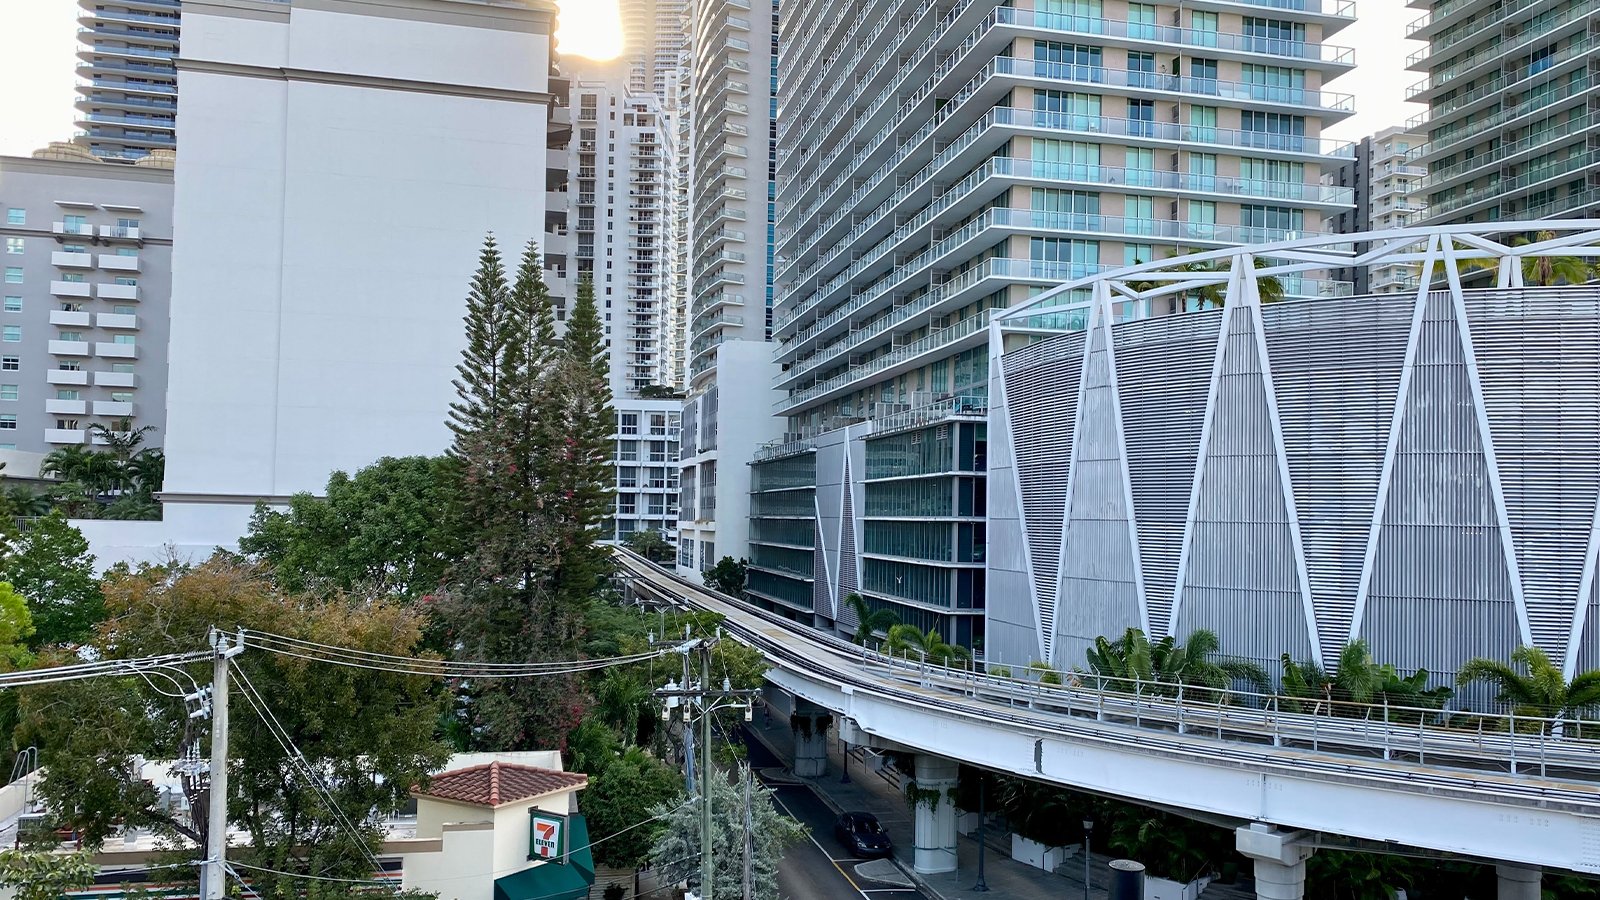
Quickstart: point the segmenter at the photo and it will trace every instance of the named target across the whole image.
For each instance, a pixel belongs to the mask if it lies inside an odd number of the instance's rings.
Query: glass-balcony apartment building
[[[1600,208],[1600,110],[1595,109],[1597,56],[1596,5],[1588,0],[1410,0],[1409,6],[1427,11],[1408,26],[1408,35],[1427,44],[1409,57],[1410,67],[1428,76],[1408,89],[1409,98],[1427,104],[1429,110],[1409,123],[1414,130],[1427,132],[1427,143],[1413,151],[1412,159],[1428,167],[1424,185],[1429,225],[1561,217],[1590,217]]]
[[[1197,250],[1312,235],[1353,202],[1349,188],[1322,184],[1324,172],[1354,155],[1350,145],[1323,138],[1323,128],[1352,114],[1352,99],[1324,86],[1354,65],[1353,51],[1325,42],[1354,19],[1354,4],[1332,0],[1195,0],[1143,3],[1115,0],[909,0],[859,5],[833,0],[782,0],[780,22],[773,334],[787,441],[757,456],[751,499],[751,592],[769,606],[822,627],[854,628],[851,592],[917,626],[981,648],[984,606],[986,415],[991,314],[1065,281],[1111,267]],[[1286,282],[1288,295],[1344,292],[1351,286],[1322,277]],[[1060,315],[1081,318],[1077,297],[1067,297]]]
[[[180,0],[80,0],[78,67],[79,85],[77,142],[101,159],[133,161],[148,155],[151,150],[175,148],[175,120],[177,105],[177,60],[179,52]]]

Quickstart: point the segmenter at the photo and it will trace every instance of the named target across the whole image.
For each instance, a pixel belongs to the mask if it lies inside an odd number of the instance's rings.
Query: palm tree
[[[602,719],[620,732],[624,746],[631,746],[638,740],[641,721],[649,715],[652,694],[637,679],[613,670],[607,674],[595,690],[596,712]]]
[[[855,643],[864,646],[879,632],[886,633],[899,624],[898,617],[888,609],[872,609],[860,594],[852,592],[844,598],[846,605],[853,610],[858,620],[858,626],[853,639]]]
[[[144,440],[144,436],[155,429],[149,425],[134,428],[129,418],[123,418],[114,421],[111,428],[99,423],[92,424],[89,429],[91,436],[103,443],[114,458],[121,461],[127,461],[133,457]]]
[[[1207,629],[1196,629],[1184,644],[1176,644],[1169,635],[1156,645],[1156,671],[1171,680],[1188,686],[1223,690],[1236,681],[1248,682],[1257,692],[1266,693],[1270,687],[1270,681],[1265,671],[1258,665],[1245,659],[1220,657],[1220,640],[1215,633]]]
[[[1196,300],[1199,308],[1203,310],[1209,306],[1219,308],[1223,307],[1226,282],[1203,285],[1187,294]],[[1260,302],[1264,304],[1280,302],[1284,297],[1285,293],[1282,281],[1276,276],[1258,276],[1257,283]],[[1173,271],[1201,273],[1225,273],[1231,271],[1231,261],[1218,261],[1189,263],[1174,267]],[[1257,257],[1253,262],[1256,269],[1266,268],[1267,262]]]
[[[1578,716],[1600,705],[1600,669],[1577,674],[1569,682],[1541,649],[1522,646],[1511,653],[1512,665],[1484,658],[1469,660],[1458,672],[1457,685],[1462,687],[1483,681],[1498,689],[1498,700],[1512,705],[1517,714],[1555,718]]]
[[[63,481],[74,481],[85,468],[95,453],[80,444],[62,447],[49,453],[40,464],[40,474],[48,476],[53,476]]]
[[[47,515],[51,507],[50,499],[46,494],[40,493],[18,484],[5,491],[5,505],[9,506],[14,516],[30,518]]]
[[[915,626],[907,624],[898,624],[888,628],[886,646],[890,654],[904,654],[919,653],[929,661],[945,666],[960,662],[965,662],[971,658],[967,648],[945,642],[936,629],[931,629],[924,634]]]
[[[1320,700],[1330,704],[1330,712],[1335,715],[1364,716],[1369,714],[1366,705],[1377,705],[1434,709],[1441,708],[1454,692],[1447,686],[1428,688],[1429,672],[1423,668],[1403,677],[1392,664],[1377,664],[1365,640],[1349,642],[1341,651],[1337,672],[1330,675],[1312,661],[1293,662],[1286,653],[1280,658],[1284,667],[1283,688],[1285,694],[1292,697]],[[1333,706],[1335,701],[1350,705]]]
[[[1132,682],[1136,681],[1155,682],[1156,678],[1152,645],[1141,629],[1128,628],[1120,638],[1112,641],[1103,636],[1097,637],[1093,646],[1087,651],[1086,656],[1091,672],[1109,679]]]
[[[165,460],[163,451],[159,448],[147,448],[137,452],[126,464],[124,468],[130,482],[134,489],[146,493],[152,493],[160,489],[164,481]]]
[[[1521,265],[1523,284],[1527,286],[1553,286],[1585,283],[1595,276],[1589,261],[1581,257],[1569,256],[1530,256],[1522,258]],[[1476,271],[1495,270],[1500,265],[1497,259],[1477,258],[1464,261],[1459,265],[1463,273]],[[1531,238],[1527,235],[1519,236],[1508,243],[1511,247],[1525,246],[1531,243],[1540,243],[1555,238],[1555,233],[1547,230],[1536,232]],[[1466,245],[1456,242],[1455,250],[1471,250]]]

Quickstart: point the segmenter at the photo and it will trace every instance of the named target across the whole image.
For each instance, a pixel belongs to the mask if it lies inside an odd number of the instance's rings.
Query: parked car
[[[835,834],[839,841],[853,854],[863,857],[886,857],[892,854],[893,845],[887,833],[873,814],[862,812],[846,812],[838,818],[835,828]]]

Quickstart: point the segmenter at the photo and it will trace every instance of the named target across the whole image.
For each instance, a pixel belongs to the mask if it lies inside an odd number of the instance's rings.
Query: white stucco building
[[[543,232],[546,166],[518,164],[545,155],[553,2],[494,4],[472,0],[290,0],[214,0],[185,8],[180,133],[184,149],[175,184],[173,283],[164,522],[91,524],[85,529],[103,560],[158,555],[170,544],[181,553],[204,554],[238,540],[254,504],[322,488],[331,470],[363,467],[381,456],[438,453],[450,440],[445,420],[461,345],[464,297],[485,233],[492,231],[510,253]]]

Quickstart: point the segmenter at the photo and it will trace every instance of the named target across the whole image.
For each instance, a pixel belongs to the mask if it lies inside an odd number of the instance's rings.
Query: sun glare
[[[557,48],[562,55],[583,57],[598,60],[608,60],[618,57],[624,50],[623,30],[617,0],[558,0],[560,9],[557,33]]]

